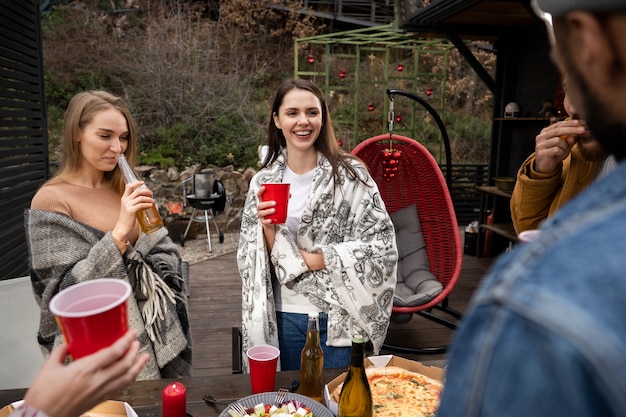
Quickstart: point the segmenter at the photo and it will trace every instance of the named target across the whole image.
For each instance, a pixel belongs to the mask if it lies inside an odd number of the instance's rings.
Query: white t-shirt
[[[297,234],[303,213],[306,207],[311,186],[317,168],[303,174],[296,174],[287,166],[284,171],[282,182],[291,184],[290,189],[290,197],[288,205],[287,219],[285,224],[292,235],[297,245]],[[297,293],[289,288],[289,284],[285,286],[281,285],[275,280],[273,286],[277,311],[285,312],[306,314],[312,311],[321,311],[312,305],[306,295]]]
[[[603,177],[612,171],[617,167],[618,163],[614,156],[611,154],[599,165],[597,173],[596,178],[601,178]]]

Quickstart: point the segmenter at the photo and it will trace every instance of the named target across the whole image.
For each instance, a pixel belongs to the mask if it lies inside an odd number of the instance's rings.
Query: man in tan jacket
[[[511,215],[516,233],[540,227],[540,223],[586,187],[597,177],[603,175],[615,166],[615,161],[593,137],[582,120],[578,119],[576,111],[566,94],[564,100],[564,108],[571,117],[548,126],[542,130],[536,138],[535,152],[528,157],[520,167],[510,203]]]

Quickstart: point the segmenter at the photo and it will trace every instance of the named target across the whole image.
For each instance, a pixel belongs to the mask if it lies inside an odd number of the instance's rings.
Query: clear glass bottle
[[[163,227],[163,222],[161,217],[155,204],[153,203],[151,208],[141,210],[136,213],[136,216],[142,231],[146,234],[151,233]],[[130,184],[140,181],[123,154],[119,154],[117,158],[118,164],[123,174],[126,184]],[[142,188],[147,188],[144,184]]]
[[[306,342],[301,354],[300,382],[301,380],[300,393],[320,402],[322,401],[323,387],[324,383],[323,378],[323,368],[324,354],[320,343],[319,320],[319,313],[315,312],[308,313],[308,321]]]
[[[338,410],[338,417],[372,417],[373,411],[372,397],[364,366],[364,349],[365,339],[360,335],[354,335],[352,339],[351,356],[351,363],[340,394]]]

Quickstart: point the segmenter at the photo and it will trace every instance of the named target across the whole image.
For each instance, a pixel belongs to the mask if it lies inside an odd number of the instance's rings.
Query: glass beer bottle
[[[155,204],[153,203],[151,208],[141,210],[136,213],[137,219],[141,228],[142,232],[146,234],[151,233],[163,227],[163,222],[161,217]],[[126,184],[131,184],[139,181],[139,180],[123,154],[119,154],[117,158],[118,164],[123,174]],[[141,188],[147,188],[144,184]]]
[[[352,339],[351,356],[351,362],[342,389],[340,393],[338,409],[338,417],[372,417],[373,412],[372,397],[364,366],[364,338],[360,335],[354,335]]]
[[[323,383],[323,368],[324,354],[320,344],[319,319],[319,313],[315,312],[308,313],[308,321],[306,342],[301,354],[300,382],[301,380],[300,393],[320,402],[322,401]]]

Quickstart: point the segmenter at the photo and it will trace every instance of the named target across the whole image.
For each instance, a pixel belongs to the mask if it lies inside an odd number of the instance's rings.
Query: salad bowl
[[[334,417],[330,410],[318,402],[306,396],[294,393],[288,393],[283,403],[291,402],[296,409],[300,406],[304,406],[311,410],[312,417]],[[250,416],[253,417],[260,415],[253,412],[253,408],[259,404],[268,404],[273,405],[276,398],[277,392],[268,392],[248,396],[241,399],[237,402],[247,409]],[[229,413],[230,407],[228,407],[222,411],[219,417],[232,417]],[[303,417],[302,415],[296,414],[291,414],[295,416]]]

